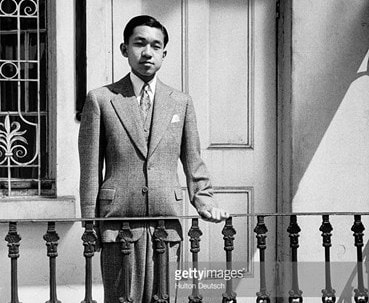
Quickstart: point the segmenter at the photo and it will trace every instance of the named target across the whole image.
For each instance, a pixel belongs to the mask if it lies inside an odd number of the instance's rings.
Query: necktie
[[[151,105],[149,96],[148,92],[149,88],[149,85],[146,83],[145,83],[142,89],[142,92],[140,102],[140,107],[144,117],[144,120],[146,120],[147,115]]]

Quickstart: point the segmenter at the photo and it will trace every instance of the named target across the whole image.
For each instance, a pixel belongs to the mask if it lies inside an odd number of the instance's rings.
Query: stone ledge
[[[0,198],[0,220],[42,220],[63,218],[68,219],[76,218],[76,205],[75,207],[76,200],[74,196],[49,197],[35,196],[30,196],[26,197],[6,197]]]

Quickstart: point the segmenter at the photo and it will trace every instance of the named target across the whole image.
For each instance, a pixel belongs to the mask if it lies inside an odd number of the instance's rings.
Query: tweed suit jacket
[[[213,194],[208,172],[200,156],[200,145],[193,103],[190,96],[163,84],[158,78],[154,102],[150,138],[148,143],[145,139],[142,117],[129,75],[117,82],[89,92],[83,110],[79,136],[80,172],[80,197],[82,217],[86,218],[105,217],[175,216],[182,213],[183,201],[182,190],[177,176],[178,158],[182,162],[186,178],[190,201],[197,210],[213,206]],[[116,241],[121,224],[116,221],[106,221],[100,225],[102,240],[106,242]],[[177,240],[182,238],[179,222],[174,222],[169,228],[168,240]],[[142,233],[143,222],[132,220],[133,238],[138,239]]]

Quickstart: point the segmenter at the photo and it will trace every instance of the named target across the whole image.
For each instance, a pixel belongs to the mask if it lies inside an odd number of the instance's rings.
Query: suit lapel
[[[109,89],[118,94],[111,100],[111,102],[121,122],[124,126],[131,139],[142,154],[146,159],[147,155],[147,146],[144,135],[142,124],[142,120],[141,116],[137,102],[137,99],[134,93],[132,85],[128,75],[122,79],[118,82],[111,85]]]
[[[156,88],[154,105],[153,112],[151,135],[149,147],[149,151],[148,158],[152,155],[164,134],[166,129],[170,122],[174,112],[175,104],[174,100],[170,97],[171,91],[166,88],[158,78]]]

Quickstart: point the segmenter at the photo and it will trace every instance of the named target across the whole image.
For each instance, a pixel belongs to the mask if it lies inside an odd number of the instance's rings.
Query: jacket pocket
[[[177,201],[183,200],[183,192],[181,188],[175,188],[174,191],[175,197]]]
[[[116,191],[116,189],[110,188],[103,188],[99,190],[98,199],[101,200],[114,200]]]

